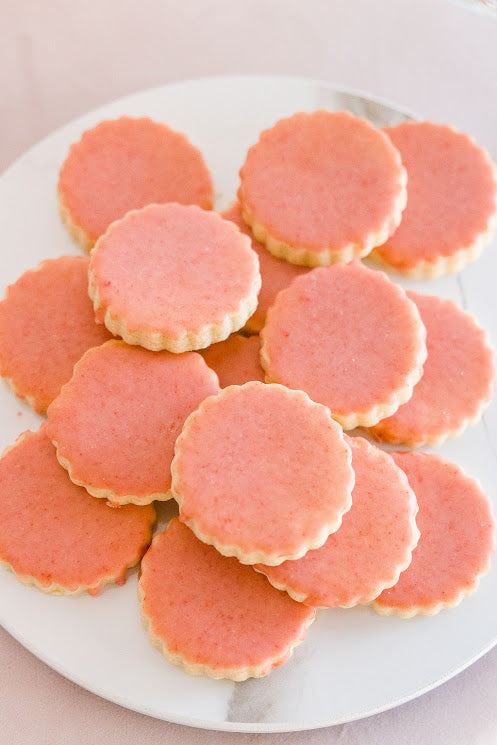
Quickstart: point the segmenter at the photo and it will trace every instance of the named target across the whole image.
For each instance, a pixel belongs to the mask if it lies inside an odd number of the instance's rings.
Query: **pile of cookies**
[[[47,260],[10,286],[0,306],[0,373],[18,395],[47,417],[37,432],[26,432],[0,457],[0,561],[22,581],[52,594],[98,593],[107,582],[123,583],[128,568],[142,561],[138,589],[142,620],[151,641],[167,658],[192,673],[239,680],[265,675],[289,657],[319,609],[368,604],[382,614],[429,615],[454,605],[476,588],[497,545],[493,507],[476,481],[439,456],[412,450],[389,454],[372,441],[414,448],[439,444],[477,421],[495,393],[497,365],[486,331],[452,301],[406,291],[386,274],[361,262],[367,256],[390,270],[426,279],[457,270],[477,257],[497,226],[497,181],[495,167],[472,139],[446,126],[409,122],[381,130],[347,112],[299,112],[262,133],[241,167],[238,197],[224,213],[213,213],[213,183],[201,154],[184,136],[161,123],[127,117],[100,123],[72,146],[58,178],[61,215],[70,232],[91,255]],[[156,502],[175,498],[180,514],[152,539]],[[363,436],[345,434],[359,426]]]

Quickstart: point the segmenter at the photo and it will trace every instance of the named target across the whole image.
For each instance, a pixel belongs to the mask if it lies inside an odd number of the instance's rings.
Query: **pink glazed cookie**
[[[478,257],[484,247],[491,239],[497,225],[497,181],[496,170],[487,153],[467,135],[455,131],[452,127],[425,122],[406,122],[394,127],[388,127],[383,130],[399,150],[408,174],[408,202],[399,227],[392,236],[370,256],[383,265],[413,278],[430,278],[457,271]]]
[[[75,367],[73,376],[49,408],[47,432],[57,449],[57,457],[75,483],[85,487],[93,496],[104,498],[114,504],[147,504],[154,500],[170,499],[170,468],[176,439],[186,418],[208,396],[220,391],[217,377],[197,353],[174,355],[167,352],[155,353],[114,340],[88,352]]]
[[[425,330],[416,307],[401,288],[381,272],[368,269],[358,261],[326,268],[320,268],[295,279],[287,289],[281,291],[268,313],[265,327],[261,333],[261,362],[266,371],[266,382],[278,382],[291,388],[303,390],[314,400],[329,407],[334,418],[346,429],[362,426],[371,426],[397,410],[398,406],[410,398],[414,386],[422,376],[422,366],[426,358]]]
[[[205,209],[212,209],[213,189],[210,175],[200,151],[192,145],[184,134],[172,130],[165,124],[146,118],[136,119],[124,116],[118,119],[104,121],[84,133],[80,141],[72,145],[60,172],[58,190],[61,216],[72,236],[86,249],[90,249],[112,222],[123,217],[129,210],[141,208],[152,203],[178,202],[184,204],[195,204]]]
[[[261,282],[257,254],[252,250],[249,238],[219,215],[196,207],[172,203],[163,205],[150,205],[141,210],[131,212],[124,218],[114,223],[98,241],[91,254],[89,274],[89,293],[94,302],[96,316],[113,333],[120,336],[128,343],[142,346],[155,351],[165,349],[177,353],[202,348],[225,338],[242,327],[255,309]]]
[[[422,295],[414,292],[407,292],[408,297],[416,303],[427,332],[427,342],[428,356],[424,368],[423,376],[414,388],[412,397],[391,416],[382,420],[370,430],[374,437],[380,441],[416,447],[439,445],[449,437],[457,436],[468,426],[477,422],[483,410],[494,394],[496,385],[496,356],[490,345],[487,332],[478,326],[472,316],[462,311],[454,302],[435,296]]]
[[[417,522],[421,535],[418,545],[413,552],[411,565],[401,574],[396,586],[386,590],[373,602],[373,606],[379,613],[409,617],[419,614],[432,615],[443,609],[454,606],[476,589],[480,577],[489,570],[491,557],[496,547],[496,526],[491,504],[481,489],[477,481],[465,475],[460,467],[435,455],[407,452],[392,454],[396,463],[406,474],[410,484],[416,495],[419,507]]]
[[[38,432],[27,431],[0,457],[0,563],[13,572],[21,582],[35,586],[42,591],[59,595],[73,595],[86,591],[95,595],[107,583],[124,584],[127,569],[137,564],[150,543],[152,526],[155,520],[155,510],[151,505],[140,507],[129,505],[120,509],[111,509],[103,501],[94,499],[83,489],[72,483],[57,461],[53,446],[46,434],[46,428],[43,424]]]
[[[99,345],[110,339],[111,335],[106,328],[96,324],[91,302],[88,297],[88,257],[64,256],[59,258],[45,260],[36,269],[25,272],[13,285],[9,286],[4,300],[0,302],[0,373],[12,387],[17,396],[27,401],[41,415],[60,391],[61,386],[70,379],[74,365],[89,348]]]
[[[351,453],[338,424],[333,421],[327,408],[311,401],[305,393],[254,381],[244,385],[225,388],[218,396],[208,398],[187,420],[176,444],[172,470],[172,492],[180,506],[180,519],[190,527],[201,540],[213,545],[225,556],[235,556],[244,564],[262,563],[276,565],[289,558],[300,558],[310,549],[320,547],[330,534],[339,528],[343,515],[350,507],[354,476],[350,463]]]
[[[165,531],[156,536],[142,563],[142,571],[138,587],[142,622],[153,645],[161,651],[167,660],[182,667],[191,674],[242,681],[250,677],[262,677],[289,659],[294,647],[304,639],[307,628],[314,619],[315,610],[294,601],[286,594],[275,589],[249,566],[244,566],[235,559],[222,556],[214,548],[199,541],[190,529],[174,518]]]
[[[243,219],[250,225],[255,236],[275,255],[296,264],[311,266],[323,266],[367,255],[374,247],[383,243],[399,224],[406,201],[406,175],[398,152],[386,135],[373,127],[370,123],[347,112],[320,111],[301,112],[280,121],[262,133],[258,142],[249,149],[246,160],[240,172],[241,183],[238,194],[242,208]]]
[[[275,568],[257,564],[255,568],[265,574],[275,587],[287,591],[295,600],[317,607],[350,607],[373,600],[386,588],[396,584],[401,571],[405,570],[411,561],[412,552],[420,537],[414,520],[418,509],[415,497],[402,470],[396,466],[390,455],[371,445],[363,438],[345,438],[352,450],[352,464],[355,474],[355,483],[352,495],[352,507],[344,517],[340,529],[329,537],[321,548],[309,552],[298,561],[287,561]]]
[[[262,283],[258,298],[257,308],[245,325],[244,329],[249,333],[258,334],[264,325],[267,311],[274,301],[278,292],[288,286],[294,278],[310,270],[308,267],[298,266],[271,254],[264,245],[255,239],[250,229],[245,223],[241,215],[241,210],[239,202],[234,202],[229,208],[220,213],[223,218],[234,222],[242,232],[250,237],[253,250],[258,254]]]
[[[217,343],[202,351],[202,355],[208,366],[212,368],[216,373],[222,388],[232,385],[241,385],[252,380],[264,381],[264,372],[260,363],[260,341],[258,335],[249,337],[233,334],[224,341]]]

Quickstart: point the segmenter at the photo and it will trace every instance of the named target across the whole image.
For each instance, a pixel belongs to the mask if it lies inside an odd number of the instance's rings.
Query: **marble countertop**
[[[183,0],[182,4],[145,0],[138,5],[129,0],[80,3],[55,0],[47,2],[0,0],[0,37],[4,62],[0,69],[1,171],[34,143],[69,120],[119,96],[156,85],[198,76],[226,74],[278,74],[302,76],[386,98],[427,118],[447,122],[473,134],[497,161],[497,20],[442,0],[396,0],[328,2],[321,0],[249,0],[243,4],[220,0]],[[363,744],[432,742],[441,745],[497,743],[497,652],[496,648],[459,675],[416,700],[379,715],[335,727],[292,734],[255,734],[217,733],[166,723],[122,708],[95,696],[56,674],[0,628],[0,720],[5,741],[15,745],[103,742],[125,744],[146,741],[150,743],[304,743],[308,745],[331,743]]]

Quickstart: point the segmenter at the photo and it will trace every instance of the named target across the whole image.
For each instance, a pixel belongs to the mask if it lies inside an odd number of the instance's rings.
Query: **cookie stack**
[[[347,112],[299,112],[262,133],[241,167],[238,199],[220,215],[212,211],[212,180],[201,154],[183,135],[160,123],[127,117],[99,124],[73,145],[61,170],[58,186],[62,219],[90,256],[47,260],[12,284],[0,306],[0,372],[16,393],[48,418],[37,433],[26,432],[0,458],[0,561],[22,581],[55,594],[97,593],[107,582],[123,583],[127,569],[142,560],[138,589],[142,621],[152,643],[190,673],[237,680],[263,676],[287,660],[320,609],[368,604],[382,614],[429,615],[454,605],[475,589],[496,547],[494,510],[476,481],[438,455],[415,452],[389,454],[371,441],[414,447],[443,443],[477,421],[496,390],[496,359],[485,330],[451,301],[405,290],[388,275],[361,262],[367,256],[395,271],[426,278],[457,270],[478,256],[497,223],[497,180],[489,157],[468,137],[441,125],[411,123],[381,130]],[[156,501],[176,500],[179,515],[152,539]]]

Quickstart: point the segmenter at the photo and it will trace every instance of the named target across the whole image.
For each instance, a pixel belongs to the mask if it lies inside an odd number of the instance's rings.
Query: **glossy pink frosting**
[[[170,485],[170,468],[175,442],[186,418],[206,397],[219,391],[217,376],[197,353],[172,354],[168,352],[153,352],[118,341],[111,341],[86,354],[75,368],[71,381],[64,386],[59,396],[48,409],[48,435],[57,445],[58,455],[71,463],[71,477],[87,486],[97,489],[109,489],[119,496],[131,495],[145,499],[155,492],[166,493]]]
[[[156,536],[143,561],[140,587],[144,593],[143,612],[150,620],[153,633],[160,638],[171,655],[179,655],[188,666],[203,665],[208,667],[215,676],[218,671],[240,671],[257,667],[259,676],[267,674],[277,665],[281,664],[290,656],[291,646],[303,639],[307,625],[312,621],[315,611],[291,599],[287,594],[274,589],[263,576],[232,558],[224,557],[212,547],[200,542],[185,525],[175,519],[170,522],[166,531]]]
[[[306,391],[313,400],[329,406],[334,416],[344,417],[353,413],[367,411],[376,404],[390,400],[393,394],[405,385],[406,380],[419,363],[420,351],[425,348],[418,311],[399,286],[390,281],[384,273],[368,269],[358,261],[325,268],[319,268],[295,279],[289,287],[281,292],[268,314],[266,324],[261,333],[264,354],[269,358],[267,373],[269,378],[289,387]]]
[[[406,474],[410,484],[416,495],[419,507],[417,522],[421,535],[418,545],[414,551],[411,564],[401,575],[395,586],[383,592],[375,602],[382,608],[393,607],[406,612],[414,608],[429,612],[444,603],[452,604],[476,587],[479,575],[488,570],[490,558],[496,547],[496,527],[491,504],[476,481],[466,476],[458,466],[437,456],[424,453],[407,452],[392,454],[396,463]]]
[[[59,258],[45,260],[38,267],[23,274],[7,291],[6,298],[0,302],[0,374],[12,382],[19,397],[28,397],[37,412],[43,413],[60,391],[61,386],[70,379],[74,365],[88,349],[112,338],[107,329],[95,323],[94,313],[88,294],[88,269],[89,261],[87,257],[65,256]]]
[[[125,116],[115,120],[104,121],[84,133],[80,141],[72,145],[68,156],[61,169],[58,188],[62,204],[67,208],[74,223],[81,227],[93,242],[102,235],[112,222],[123,217],[129,210],[141,208],[151,203],[178,202],[184,204],[196,204],[205,209],[212,208],[213,187],[210,175],[200,151],[192,145],[184,134],[173,131],[166,124],[155,122],[147,118],[134,119]]]
[[[281,386],[252,382],[243,385],[225,388],[219,396],[209,399],[189,418],[177,443],[173,465],[173,492],[180,503],[180,519],[228,555],[237,555],[230,547],[235,546],[245,557],[261,551],[273,556],[275,564],[298,552],[300,556],[313,544],[322,545],[329,534],[338,528],[342,515],[350,508],[350,495],[353,485],[353,474],[350,464],[350,449],[344,441],[342,430],[332,419],[326,407],[315,404],[302,392],[291,391]]]
[[[248,237],[241,234],[231,222],[224,220],[217,214],[196,207],[171,203],[164,205],[151,205],[141,210],[130,213],[122,220],[114,223],[100,239],[92,252],[90,264],[93,284],[97,287],[100,299],[97,315],[102,321],[107,310],[112,318],[125,318],[129,330],[159,331],[174,339],[181,337],[186,331],[200,332],[206,325],[222,323],[226,316],[239,310],[243,301],[251,294],[259,276],[257,256],[252,249]]]
[[[340,529],[329,537],[321,548],[309,551],[303,558],[272,567],[256,564],[256,569],[263,572],[275,586],[283,588],[309,605],[321,607],[350,606],[371,601],[385,588],[395,583],[401,570],[409,563],[412,549],[418,539],[414,519],[417,509],[416,499],[402,470],[397,467],[391,457],[361,438],[345,438],[352,450],[352,464],[355,474],[355,483],[352,495],[352,507],[344,517]]]
[[[383,246],[376,249],[377,254],[391,265],[401,270],[411,268],[421,261],[435,262],[438,256],[449,256],[461,249],[470,248],[479,235],[487,232],[490,217],[496,213],[497,185],[494,168],[487,155],[469,136],[457,132],[449,126],[425,122],[406,122],[393,127],[386,127],[384,131],[399,150],[408,175],[408,201],[399,227]]]
[[[416,303],[427,332],[427,343],[428,355],[421,380],[414,388],[412,398],[399,408],[395,414],[379,422],[372,430],[373,435],[379,439],[401,442],[420,441],[456,433],[464,423],[475,419],[485,403],[489,402],[495,392],[496,380],[496,361],[495,354],[487,342],[487,334],[470,315],[462,311],[453,301],[414,292],[407,292],[408,297]]]
[[[92,594],[97,593],[103,582],[112,579],[120,583],[124,581],[126,568],[138,562],[151,539],[151,530],[155,517],[155,510],[151,505],[140,507],[129,505],[116,509],[109,508],[104,501],[93,498],[84,489],[73,484],[57,461],[54,448],[47,436],[44,424],[39,431],[24,433],[12,448],[4,453],[0,460],[0,561],[8,562],[19,577],[25,580],[33,579],[45,589],[57,584],[70,593],[87,586]]]
[[[226,340],[213,345],[202,351],[202,355],[208,366],[212,368],[216,373],[222,388],[232,385],[241,385],[252,380],[264,381],[265,375],[260,363],[260,342],[258,334],[247,338],[233,333]]]
[[[263,132],[257,144],[249,149],[246,160],[240,172],[241,182],[239,197],[242,203],[249,206],[257,221],[266,228],[273,238],[292,245],[304,246],[317,252],[327,248],[342,249],[351,243],[362,244],[367,236],[384,228],[388,223],[392,232],[399,216],[396,204],[401,190],[402,166],[398,153],[387,137],[368,122],[347,112],[301,112],[277,122],[275,126]]]
[[[256,310],[244,327],[252,333],[258,333],[263,327],[268,309],[274,301],[278,292],[288,286],[294,278],[308,271],[309,267],[298,266],[287,261],[276,257],[268,251],[264,245],[255,239],[251,231],[243,221],[239,202],[235,202],[221,213],[223,217],[235,223],[241,231],[250,237],[253,250],[258,254],[262,283],[258,298],[258,305]]]

